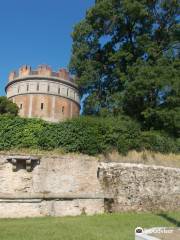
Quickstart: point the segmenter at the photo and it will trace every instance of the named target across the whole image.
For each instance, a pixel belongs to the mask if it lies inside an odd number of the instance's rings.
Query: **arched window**
[[[60,86],[58,89],[58,94],[60,94]]]
[[[48,83],[48,88],[47,90],[49,93],[50,89],[50,85]]]
[[[64,115],[64,111],[65,107],[63,105],[62,107],[62,112]]]
[[[37,91],[39,91],[39,82],[37,85]]]
[[[23,106],[21,105],[23,104],[20,104],[20,108],[21,110]]]
[[[29,84],[27,84],[27,93],[29,90]]]

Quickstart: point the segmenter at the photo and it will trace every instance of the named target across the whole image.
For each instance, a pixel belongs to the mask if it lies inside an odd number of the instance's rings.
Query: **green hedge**
[[[162,152],[179,152],[179,140],[171,138],[170,137],[159,132],[142,132],[138,123],[126,117],[110,117],[106,118],[92,117],[81,117],[61,123],[52,124],[36,119],[25,119],[17,117],[0,116],[0,150],[6,150],[16,148],[30,148],[51,150],[60,148],[67,152],[78,152],[93,155],[100,153],[110,152],[115,149],[124,154],[133,149],[139,150],[146,149]]]

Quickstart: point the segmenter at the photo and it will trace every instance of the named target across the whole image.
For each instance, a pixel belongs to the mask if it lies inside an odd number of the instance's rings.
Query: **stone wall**
[[[97,159],[84,156],[67,156],[69,155],[53,158],[43,157],[40,159],[40,163],[35,166],[34,167],[31,172],[26,171],[25,166],[23,161],[17,164],[17,171],[12,171],[12,164],[7,160],[7,156],[0,156],[0,217],[7,217],[44,216],[48,215],[55,216],[87,214],[91,214],[102,213],[104,208],[104,202],[103,193],[97,177],[97,173],[98,163]]]
[[[18,163],[16,171],[13,171],[13,163],[6,159],[9,157],[1,154],[0,159],[0,218],[11,217],[57,216],[104,213],[104,211],[113,212],[135,210],[143,211],[146,210],[180,210],[180,169],[150,166],[136,164],[118,163],[100,163],[97,158],[81,155],[65,155],[57,157],[48,157],[42,156],[39,163],[34,164],[30,172],[27,171],[23,160]]]
[[[113,212],[126,211],[161,211],[176,210],[180,210],[180,169],[164,167],[138,164],[122,163],[102,163],[100,167],[100,171],[99,176],[101,184],[103,187],[105,195],[109,194],[112,198],[106,200],[106,209]]]

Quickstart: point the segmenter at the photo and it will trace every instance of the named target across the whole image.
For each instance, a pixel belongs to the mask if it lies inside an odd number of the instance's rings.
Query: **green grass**
[[[169,213],[165,215],[160,215],[145,213],[127,213],[108,215],[86,216],[54,218],[50,217],[41,218],[11,219],[0,219],[0,239],[3,240],[134,240],[134,229],[139,226],[146,228],[161,226],[180,226],[180,212],[178,213]]]

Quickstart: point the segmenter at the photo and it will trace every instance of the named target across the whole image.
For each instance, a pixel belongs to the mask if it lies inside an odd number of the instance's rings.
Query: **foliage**
[[[4,96],[0,96],[0,114],[3,114],[12,115],[16,116],[18,113],[19,108],[18,107],[16,104],[9,100],[5,97]]]
[[[152,131],[148,131],[146,132],[142,132],[140,141],[141,141],[140,145],[142,149],[143,148],[148,150],[152,150],[158,152],[162,152],[166,153],[171,152],[178,152],[178,148],[180,150],[179,145],[178,147],[178,142],[174,139],[173,139],[166,135],[168,134]]]
[[[87,94],[87,98],[84,102],[84,114],[100,114],[105,112],[111,115],[125,114],[139,121],[143,129],[148,130],[152,129],[157,130],[163,130],[177,137],[180,130],[179,122],[180,118],[180,68],[179,18],[179,0],[156,0],[152,1],[146,0],[96,0],[94,6],[88,10],[85,19],[75,26],[72,36],[73,40],[73,50],[70,65],[70,70],[77,76],[76,80],[81,90],[81,94]]]
[[[121,153],[125,154],[130,150],[141,150],[148,149],[161,152],[179,152],[180,149],[179,142],[166,134],[157,131],[151,132],[142,132],[138,123],[124,116],[101,118],[103,117],[81,117],[61,123],[48,123],[41,120],[33,119],[25,119],[16,117],[0,116],[0,150],[7,150],[16,148],[29,148],[49,150],[56,149],[61,149],[67,152],[76,152],[93,155],[97,154],[110,152],[113,150],[117,150]]]

